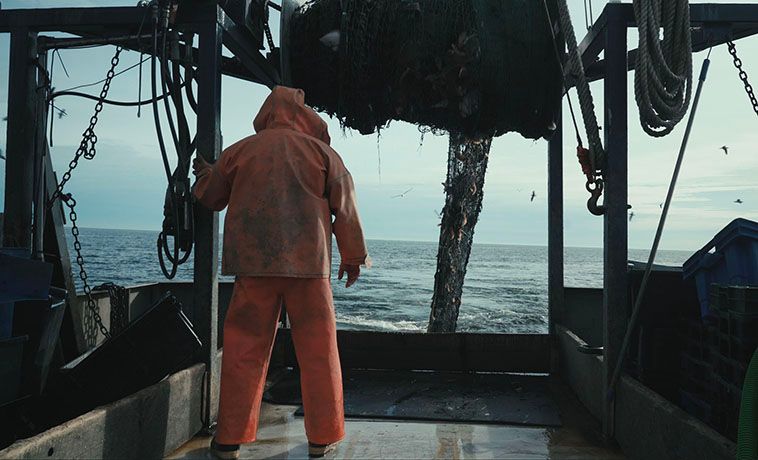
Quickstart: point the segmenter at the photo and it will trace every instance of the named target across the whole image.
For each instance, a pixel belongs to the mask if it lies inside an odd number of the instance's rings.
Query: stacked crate
[[[710,423],[712,419],[713,370],[711,363],[709,340],[709,331],[710,323],[695,319],[683,320],[680,339],[683,344],[681,356],[680,391],[680,404],[683,409],[706,423]]]
[[[712,423],[720,431],[732,439],[736,438],[742,389],[748,365],[758,344],[758,287],[711,285],[710,307],[717,319],[709,330],[710,357],[713,373]]]

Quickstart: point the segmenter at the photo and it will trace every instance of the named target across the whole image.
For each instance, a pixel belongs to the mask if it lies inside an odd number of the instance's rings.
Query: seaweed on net
[[[460,133],[471,139],[480,139],[515,131],[529,138],[547,137],[551,134],[561,95],[562,80],[543,3],[532,0],[511,0],[507,2],[490,0],[312,0],[294,14],[290,28],[293,84],[304,89],[309,103],[317,109],[336,116],[343,125],[366,134],[378,131],[391,120],[401,120],[438,130]],[[322,44],[321,37],[339,31],[339,47],[335,50]]]

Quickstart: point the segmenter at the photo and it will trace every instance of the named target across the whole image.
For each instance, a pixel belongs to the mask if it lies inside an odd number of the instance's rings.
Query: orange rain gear
[[[214,210],[221,210],[228,205],[224,228],[222,274],[248,276],[274,276],[316,278],[328,278],[330,273],[332,232],[336,237],[343,264],[360,265],[366,262],[367,252],[357,211],[353,181],[341,158],[329,145],[330,139],[325,122],[311,109],[304,105],[304,91],[279,86],[275,88],[264,103],[254,122],[257,134],[244,139],[227,148],[214,166],[200,175],[195,186],[195,196],[206,206]]]
[[[225,149],[217,163],[199,172],[194,192],[200,202],[213,210],[221,210],[228,205],[224,229],[222,273],[237,276],[232,298],[224,325],[224,345],[217,441],[222,444],[242,444],[255,440],[262,394],[281,304],[285,302],[290,319],[293,339],[300,367],[306,430],[309,441],[318,444],[330,444],[344,438],[344,417],[341,375],[336,339],[336,324],[329,281],[331,261],[331,234],[335,234],[342,262],[351,265],[367,264],[368,256],[357,211],[353,181],[341,158],[329,145],[330,140],[326,124],[313,110],[305,106],[303,90],[275,86],[253,122],[257,133]]]
[[[260,407],[281,304],[285,303],[290,321],[293,340],[300,369],[306,433],[309,442],[317,444],[331,444],[344,438],[344,412],[341,371],[336,338],[336,327],[329,280],[275,277],[243,277],[237,279],[225,322],[224,337],[224,349],[221,378],[221,392],[216,440],[222,444],[243,444],[256,440]]]

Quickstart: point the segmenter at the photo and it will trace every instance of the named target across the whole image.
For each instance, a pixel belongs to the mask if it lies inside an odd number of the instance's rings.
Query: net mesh
[[[542,1],[510,0],[506,2],[491,0],[312,0],[295,12],[290,23],[292,84],[304,89],[310,105],[340,119],[344,126],[368,134],[383,128],[392,120],[407,121],[429,129],[460,133],[467,137],[480,139],[515,131],[529,138],[547,137],[551,134],[561,97],[562,79]],[[339,30],[339,46],[336,51],[323,43],[321,37]],[[554,9],[554,1],[548,1],[549,7]]]

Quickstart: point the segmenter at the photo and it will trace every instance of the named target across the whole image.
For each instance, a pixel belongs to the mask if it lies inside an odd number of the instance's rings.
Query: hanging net
[[[344,126],[368,134],[377,131],[393,120],[402,120],[431,129],[459,133],[469,138],[481,139],[515,131],[529,138],[548,137],[554,129],[562,92],[562,80],[544,2],[534,0],[312,0],[295,11],[288,25],[291,84],[304,89],[309,105],[338,118]],[[552,17],[558,17],[553,0],[547,2]]]

